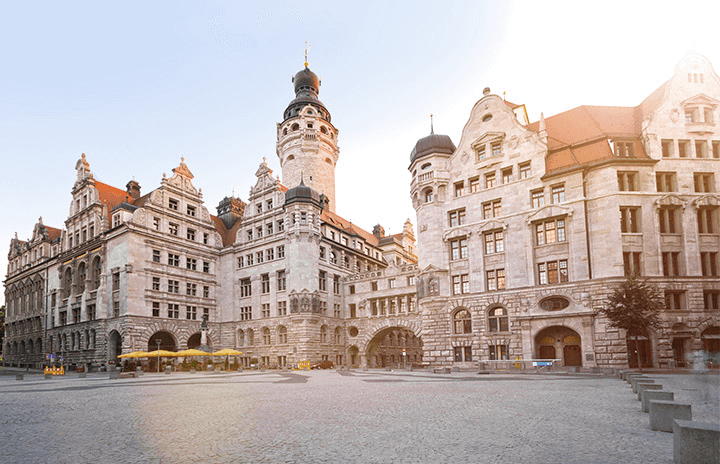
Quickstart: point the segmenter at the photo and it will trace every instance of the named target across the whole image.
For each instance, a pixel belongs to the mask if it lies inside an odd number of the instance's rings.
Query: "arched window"
[[[91,283],[91,290],[97,290],[100,285],[100,279],[102,271],[102,262],[100,257],[96,257],[93,263]]]
[[[67,298],[70,296],[72,283],[72,271],[69,267],[65,271],[64,275],[63,284],[63,298]]]
[[[341,329],[340,327],[336,327],[335,332],[335,338],[334,343],[336,344],[340,344],[341,342],[341,333],[342,335]]]
[[[454,334],[465,334],[472,333],[472,327],[471,316],[470,312],[466,309],[461,309],[455,313],[453,317],[454,321]]]
[[[292,125],[291,130],[294,131],[299,130],[299,124],[296,123]]]
[[[431,189],[426,189],[423,193],[424,202],[427,203],[429,203],[433,201],[433,190]]]
[[[323,343],[327,343],[327,326],[323,325],[320,329],[320,342]]]
[[[78,294],[84,293],[85,288],[85,283],[87,276],[87,268],[85,262],[81,262],[78,267]]]
[[[248,329],[246,333],[246,346],[252,346],[254,343],[254,332],[252,329]]]
[[[270,345],[271,343],[271,336],[269,328],[265,327],[267,328],[263,328],[262,333],[262,340],[264,345]]]
[[[284,326],[280,326],[278,329],[278,344],[287,344],[287,328]]]
[[[489,332],[504,332],[509,330],[509,325],[506,308],[501,307],[497,307],[489,310]]]
[[[245,332],[241,329],[239,329],[237,335],[237,343],[239,347],[245,346]]]
[[[330,263],[333,264],[337,264],[337,254],[333,251],[331,251],[330,254]]]

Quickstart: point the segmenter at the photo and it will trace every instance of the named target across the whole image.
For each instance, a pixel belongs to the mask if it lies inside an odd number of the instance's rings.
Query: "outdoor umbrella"
[[[213,354],[208,352],[207,352],[196,349],[192,348],[194,349],[188,349],[180,351],[176,353],[176,356],[180,356],[187,357],[189,356],[194,358],[196,356],[210,356]],[[193,364],[192,368],[195,369],[195,365]]]
[[[242,352],[232,349],[224,349],[219,351],[212,353],[213,356],[226,356],[226,361],[228,361],[230,355],[236,356],[244,354]]]
[[[128,353],[121,355],[118,356],[118,358],[136,358],[145,357],[147,356],[147,352],[141,351],[133,351],[135,352]]]
[[[157,357],[158,359],[158,373],[160,370],[160,357],[175,357],[177,352],[173,352],[165,350],[157,350],[146,353],[146,355],[141,357]]]

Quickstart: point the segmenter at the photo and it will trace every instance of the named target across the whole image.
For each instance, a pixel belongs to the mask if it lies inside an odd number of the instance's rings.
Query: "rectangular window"
[[[208,286],[203,286],[203,297],[205,298],[209,298],[210,296],[210,287]]]
[[[716,230],[717,213],[718,209],[717,207],[700,207],[697,212],[698,224],[698,230],[700,234],[714,234]]]
[[[269,318],[270,316],[270,304],[268,303],[263,303],[261,307],[262,317],[265,318]]]
[[[179,304],[175,304],[172,303],[168,304],[168,318],[179,318]]]
[[[661,141],[662,149],[662,157],[666,158],[671,157],[673,156],[674,152],[674,141],[672,140],[663,140]]]
[[[256,229],[256,236],[257,238],[261,238],[263,235],[263,230],[262,226],[258,226]]]
[[[333,278],[333,292],[336,294],[340,294],[340,276],[338,275],[334,275]]]
[[[118,272],[114,272],[112,276],[112,290],[115,291],[119,290],[120,284],[120,275]]]
[[[170,279],[168,281],[168,292],[170,293],[174,293],[178,294],[179,292],[179,281]]]
[[[450,259],[453,260],[463,259],[467,259],[468,255],[467,242],[467,238],[464,237],[456,239],[450,241],[450,249],[451,253]]]
[[[209,273],[210,271],[210,263],[206,261],[203,261],[203,272],[205,273]]]
[[[717,257],[718,253],[714,252],[700,252],[701,260],[701,270],[703,276],[718,276],[717,267]]]
[[[247,239],[248,241],[252,241],[253,239],[253,233],[252,229],[249,229],[246,231],[247,235]]]
[[[265,294],[270,292],[270,283],[269,274],[262,274],[261,277],[261,293]]]
[[[240,268],[244,267],[244,258],[245,257],[241,256],[237,258],[237,267]]]
[[[396,288],[396,279],[394,278],[392,278],[388,280],[389,288]]]
[[[152,261],[155,262],[159,263],[161,259],[160,250],[153,250],[152,253]]]
[[[274,248],[270,248],[266,250],[266,260],[268,261],[272,261],[274,258]]]
[[[257,205],[256,203],[256,210],[257,214],[258,214],[262,213],[263,209],[262,203],[258,203]]]
[[[464,182],[459,182],[454,184],[454,193],[455,197],[460,197],[464,195]]]
[[[207,245],[209,241],[209,234],[207,233],[203,233],[203,244],[205,244]]]
[[[159,231],[161,227],[160,218],[156,217],[154,217],[153,220],[153,226],[155,230]]]
[[[371,290],[373,291],[377,291],[378,289],[378,285],[377,281],[373,281],[372,283],[371,281]]]
[[[459,209],[461,210],[452,211],[448,213],[449,217],[449,226],[454,227],[465,224],[465,209]]]
[[[187,306],[186,309],[186,319],[191,320],[196,320],[197,318],[197,307],[195,306]]]
[[[679,209],[675,207],[670,207],[662,206],[658,212],[659,216],[660,234],[674,234],[679,233],[679,225],[677,221]]]
[[[252,295],[252,287],[250,278],[245,278],[240,280],[240,297],[248,297]]]
[[[193,283],[186,283],[186,295],[189,296],[196,296],[197,292],[197,284]]]
[[[673,291],[665,290],[664,296],[665,300],[666,309],[671,310],[682,310],[686,308],[685,301],[685,291]]]
[[[272,235],[274,232],[274,224],[271,222],[266,224],[266,234],[268,235]]]
[[[341,316],[341,309],[340,305],[336,303],[335,305],[334,303],[334,312],[333,316],[336,318],[340,318]],[[336,343],[340,343],[339,339],[336,338]],[[337,337],[337,332],[336,335]]]
[[[119,213],[114,215],[113,216],[113,221],[112,226],[113,228],[118,227],[121,223],[121,217]],[[76,244],[79,244],[79,239],[76,239]]]
[[[277,289],[278,291],[282,291],[286,290],[286,275],[285,270],[282,270],[277,272],[276,277]]]
[[[485,145],[482,145],[477,147],[477,158],[476,156],[477,161],[480,161],[485,159],[486,155],[486,149]]]
[[[492,291],[501,289],[505,289],[505,273],[504,269],[498,269],[486,271],[486,287],[488,291]]]
[[[690,141],[688,140],[679,140],[678,143],[678,156],[681,158],[686,158],[690,156]]]
[[[160,289],[160,278],[158,277],[153,277],[152,280],[152,290],[159,291]]]
[[[504,231],[495,231],[495,232],[484,233],[485,249],[485,254],[504,253]]]
[[[638,174],[637,172],[618,172],[617,175],[618,183],[618,187],[619,191],[639,191]]]
[[[325,260],[326,258],[326,250],[324,247],[320,247],[319,252],[319,259]]]
[[[285,301],[278,301],[277,306],[278,316],[286,316],[287,314],[287,302]]]
[[[543,245],[566,241],[565,223],[565,219],[554,219],[536,224],[536,242],[538,246]]]
[[[472,347],[468,346],[463,347],[454,347],[454,362],[468,362],[472,361]]]
[[[282,245],[277,247],[277,258],[280,259],[285,257],[285,252],[284,245]]]
[[[159,317],[160,315],[160,302],[152,302],[152,316],[155,317]]]
[[[407,279],[407,285],[410,286],[415,286],[416,284],[416,277],[414,276],[408,276]]]
[[[615,149],[615,155],[619,157],[634,157],[634,141],[614,141]]]
[[[640,233],[641,230],[639,220],[640,222],[640,207],[620,206],[621,220],[621,233]]]
[[[240,320],[243,321],[252,320],[252,307],[250,306],[245,306],[240,308]],[[249,341],[247,345],[251,344]]]
[[[551,201],[554,205],[565,201],[565,193],[564,184],[559,184],[561,185],[556,185],[551,187]]]
[[[489,345],[489,360],[508,360],[508,345]]]
[[[703,292],[704,302],[704,306],[705,310],[713,310],[715,311],[720,310],[720,291],[712,290],[704,290]]]
[[[327,291],[327,275],[325,271],[319,271],[318,283],[318,287],[320,291]]]
[[[479,190],[480,186],[479,181],[479,177],[474,177],[469,179],[469,188],[471,193],[477,193]]]
[[[196,216],[196,207],[188,204],[186,210],[188,215],[194,217]]]
[[[500,156],[501,154],[501,143],[499,142],[494,142],[491,144],[492,152],[492,156]]]
[[[196,236],[196,231],[192,229],[187,229],[186,232],[186,237],[189,241],[190,240],[194,241]]]
[[[720,141],[713,141],[712,144],[712,150],[713,158],[717,159],[720,158]]]
[[[179,203],[177,199],[170,198],[169,201],[168,205],[169,209],[177,211],[179,206]]]
[[[457,275],[452,277],[453,287],[453,295],[465,294],[469,293],[469,274],[464,274],[462,275]]]
[[[563,258],[562,260],[552,261],[544,263],[538,263],[538,279],[540,285],[568,282],[568,277],[567,260]]]
[[[502,169],[502,183],[504,184],[508,184],[512,182],[513,180],[513,169],[514,168],[510,167],[508,168]]]
[[[180,260],[180,256],[176,254],[170,253],[168,253],[168,265],[178,267],[179,265]]]
[[[680,266],[679,252],[663,252],[662,254],[663,276],[677,276],[681,275]]]
[[[502,215],[501,200],[496,200],[488,202],[482,204],[483,218],[484,220],[493,218],[494,217],[499,217]]]
[[[177,236],[178,234],[178,229],[179,225],[175,223],[169,223],[169,234]]]
[[[531,164],[530,162],[527,162],[519,164],[519,178],[522,179],[526,179],[530,177],[531,173]]]
[[[623,252],[623,257],[624,275],[627,276],[637,275],[641,275],[641,252]]]
[[[487,189],[492,188],[496,186],[496,177],[495,172],[490,172],[492,173],[486,173],[485,176],[485,188]]]
[[[537,190],[531,191],[531,206],[532,208],[536,208],[544,206],[544,193],[543,189],[539,189]]]
[[[186,268],[189,270],[196,270],[197,268],[197,259],[193,258],[186,258]]]
[[[703,140],[696,140],[695,143],[695,153],[697,158],[708,158],[708,148],[707,141]]]
[[[711,193],[715,191],[714,186],[714,177],[712,173],[694,173],[694,187],[696,193]]]

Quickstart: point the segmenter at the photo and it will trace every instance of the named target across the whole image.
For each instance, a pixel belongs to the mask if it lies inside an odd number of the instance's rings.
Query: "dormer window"
[[[118,227],[121,223],[121,217],[120,213],[116,213],[118,214],[113,215],[112,222],[112,226],[113,228]]]
[[[635,157],[634,148],[634,141],[625,141],[613,140],[614,148],[614,152],[615,156],[622,157]]]

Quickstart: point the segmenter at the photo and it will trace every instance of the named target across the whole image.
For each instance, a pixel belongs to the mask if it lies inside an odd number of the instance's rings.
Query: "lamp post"
[[[158,361],[157,359],[158,367],[158,373],[160,373],[160,348],[161,342],[162,340],[158,338],[157,340],[156,338],[156,342],[158,346]]]

